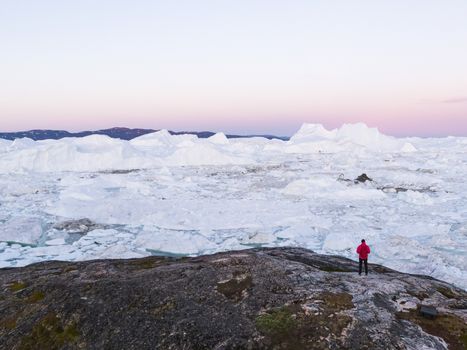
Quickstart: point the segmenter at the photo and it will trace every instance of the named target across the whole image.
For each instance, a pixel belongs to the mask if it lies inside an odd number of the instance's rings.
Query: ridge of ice
[[[210,142],[216,144],[229,144],[229,141],[225,134],[221,132],[219,132],[215,134],[208,138],[206,139]]]
[[[326,130],[322,124],[309,124],[305,123],[289,141],[271,140],[259,137],[230,140],[221,131],[206,139],[200,139],[194,134],[173,135],[165,129],[138,137],[130,141],[115,139],[105,135],[92,135],[80,138],[65,138],[58,140],[35,141],[25,138],[0,142],[0,173],[32,171],[42,172],[65,171],[97,171],[117,169],[145,169],[162,166],[180,166],[253,164],[265,155],[298,153],[303,154],[351,152],[361,154],[368,152],[401,153],[415,152],[417,148],[407,139],[399,139],[381,134],[376,128],[370,128],[362,123],[342,125],[340,129]]]
[[[297,133],[290,137],[288,151],[291,153],[308,153],[319,152],[332,153],[340,151],[361,150],[362,147],[369,151],[386,152],[411,152],[416,151],[415,147],[408,142],[380,133],[377,128],[369,128],[365,123],[343,124],[339,129],[327,130],[320,124],[312,124],[304,123]]]

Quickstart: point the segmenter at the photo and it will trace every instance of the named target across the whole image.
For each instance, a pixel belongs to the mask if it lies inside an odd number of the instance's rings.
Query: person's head
[[[361,243],[365,243],[365,239],[363,239],[362,238]]]

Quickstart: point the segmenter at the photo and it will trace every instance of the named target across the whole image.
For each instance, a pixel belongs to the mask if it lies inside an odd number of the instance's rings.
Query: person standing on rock
[[[362,239],[360,245],[358,246],[356,251],[359,256],[359,275],[361,275],[362,271],[362,263],[364,263],[365,271],[365,275],[368,275],[368,262],[367,264],[368,258],[368,254],[370,254],[370,247],[366,244],[365,239]]]

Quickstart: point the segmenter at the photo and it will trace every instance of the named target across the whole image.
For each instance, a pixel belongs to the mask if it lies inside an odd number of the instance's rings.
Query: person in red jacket
[[[368,254],[370,254],[370,247],[366,244],[365,239],[362,239],[360,245],[358,246],[356,251],[359,255],[359,275],[361,275],[362,271],[362,263],[364,263],[365,271],[365,275],[368,275],[368,264],[367,262],[368,258]]]

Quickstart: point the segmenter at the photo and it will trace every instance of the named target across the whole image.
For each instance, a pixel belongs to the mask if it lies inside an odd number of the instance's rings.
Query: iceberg
[[[327,130],[320,124],[309,124],[305,123],[296,134],[293,135],[288,142],[289,147],[287,149],[289,153],[311,153],[320,152],[331,153],[343,151],[352,151],[364,148],[365,150],[379,152],[412,152],[417,151],[415,147],[407,141],[397,139],[393,137],[382,134],[377,128],[369,128],[365,123],[347,124],[342,125],[339,129]]]

